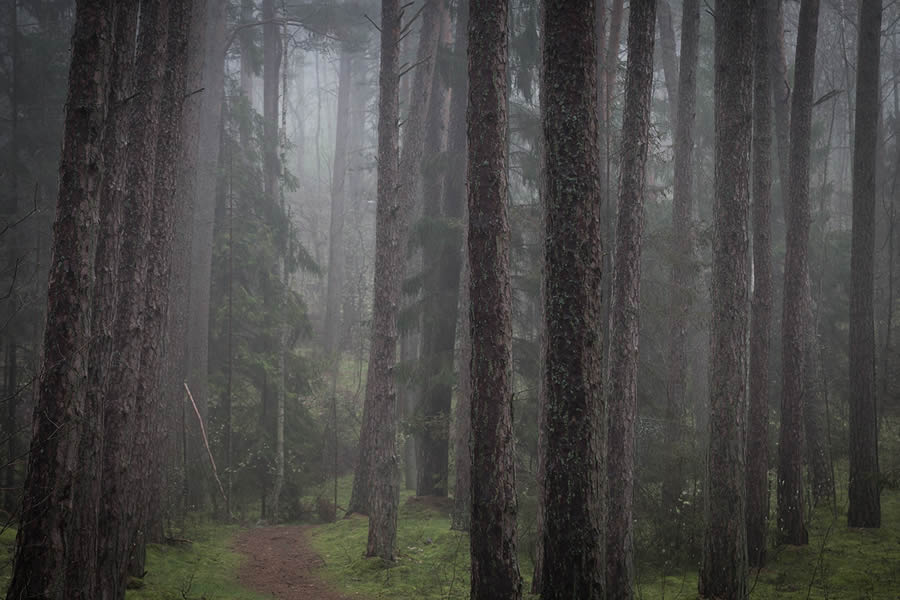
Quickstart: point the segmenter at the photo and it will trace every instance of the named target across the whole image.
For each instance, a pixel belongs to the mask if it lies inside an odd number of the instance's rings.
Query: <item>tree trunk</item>
[[[455,466],[454,507],[452,515],[451,530],[469,531],[470,517],[471,437],[471,348],[468,287],[469,283],[467,260],[464,260],[463,249],[466,244],[466,152],[467,148],[466,127],[466,114],[468,95],[468,77],[466,65],[469,0],[460,0],[458,7],[454,51],[454,68],[451,72],[451,84],[450,125],[448,143],[448,168],[443,191],[443,213],[458,229],[458,233],[447,241],[442,257],[443,293],[447,295],[446,302],[458,315],[459,354],[457,358],[457,404],[455,416]]]
[[[424,143],[424,131],[439,32],[439,5],[446,0],[429,0],[422,13],[422,25],[409,112],[404,131],[403,155],[395,170],[381,171],[384,160],[396,163],[393,152],[399,153],[398,132],[389,135],[383,128],[397,127],[399,111],[394,114],[392,105],[379,104],[379,200],[376,217],[376,239],[372,334],[360,446],[349,510],[355,513],[373,509],[376,496],[380,515],[371,514],[369,554],[392,558],[393,533],[386,529],[396,524],[396,441],[396,383],[392,377],[396,361],[397,317],[411,214],[415,196]],[[387,58],[398,63],[393,73],[385,70],[395,63],[385,61],[385,46],[382,46],[381,99],[388,94],[399,97],[398,82],[399,63],[398,48],[390,48]],[[393,25],[382,32],[400,27],[400,12],[383,5],[381,16]],[[382,44],[396,44],[382,35]],[[392,511],[390,499],[393,495],[395,500]],[[370,491],[373,505],[369,506]]]
[[[217,176],[219,165],[222,102],[224,97],[224,78],[225,8],[222,3],[208,0],[206,22],[206,60],[204,65],[202,107],[200,116],[196,191],[193,202],[188,330],[187,335],[187,381],[203,421],[207,422],[209,390],[208,376],[210,291]],[[197,419],[187,418],[188,437],[183,451],[186,457],[187,471],[184,475],[186,496],[191,508],[201,508],[205,503],[207,475],[205,451]]]
[[[137,89],[143,104],[130,116],[130,135],[125,190],[119,190],[119,201],[126,205],[121,261],[117,278],[116,319],[113,330],[114,352],[102,401],[104,407],[102,493],[103,502],[99,505],[98,598],[116,600],[124,597],[128,562],[146,518],[153,445],[152,430],[155,424],[159,386],[162,338],[168,291],[169,252],[171,248],[175,213],[173,195],[186,55],[186,26],[190,21],[190,5],[185,0],[173,0],[142,10],[137,59],[144,68],[137,75]]]
[[[602,468],[605,461],[606,439],[602,375],[602,317],[601,296],[602,250],[600,241],[599,150],[597,146],[594,0],[569,1],[546,1],[543,11],[543,53],[542,113],[546,239],[544,296],[546,341],[543,374],[546,399],[542,419],[544,445],[542,598],[603,598],[605,586],[605,483]],[[654,18],[652,9],[648,13],[651,30]],[[631,158],[640,163],[638,149]]]
[[[873,305],[876,184],[876,151],[879,104],[879,73],[882,0],[864,0],[860,3],[855,126],[853,165],[853,196],[850,311],[850,472],[848,525],[852,527],[880,527],[881,519],[875,379],[875,346]]]
[[[674,130],[677,119],[678,77],[678,64],[671,6],[668,0],[658,0],[657,16],[658,22],[661,54],[664,76],[664,82],[667,94],[669,113],[669,126]]]
[[[622,135],[622,160],[617,225],[612,307],[612,336],[607,404],[609,429],[608,452],[609,505],[606,547],[606,570],[607,595],[612,598],[628,600],[634,597],[633,537],[632,516],[634,477],[634,424],[636,416],[640,294],[640,268],[645,172],[648,151],[653,70],[654,32],[656,0],[632,0],[630,7],[628,42],[628,61]]]
[[[678,93],[678,108],[675,120],[674,147],[674,180],[672,218],[673,260],[671,277],[670,334],[668,350],[665,441],[671,455],[662,483],[662,503],[675,527],[674,535],[667,543],[669,551],[675,552],[680,544],[682,491],[685,482],[684,465],[687,458],[686,417],[689,409],[686,396],[688,363],[686,348],[690,331],[691,309],[697,288],[697,268],[695,264],[695,243],[692,219],[693,189],[693,133],[696,105],[696,82],[699,44],[700,0],[685,0],[683,8]]]
[[[47,327],[44,332],[41,378],[37,381],[32,437],[14,565],[6,598],[33,598],[60,599],[65,597],[64,581],[68,570],[67,544],[81,466],[78,460],[82,419],[96,419],[98,415],[86,412],[87,355],[83,351],[92,337],[91,312],[100,189],[104,172],[104,157],[100,150],[107,113],[109,71],[116,50],[110,12],[114,10],[112,2],[82,2],[77,6],[73,37],[63,142],[59,172],[59,186],[48,289]]]
[[[447,296],[444,288],[445,268],[443,261],[448,234],[442,229],[450,224],[444,219],[442,203],[444,172],[440,159],[445,151],[449,113],[450,94],[447,78],[439,73],[433,75],[423,159],[421,165],[423,201],[422,243],[423,310],[421,324],[422,349],[420,363],[422,367],[422,394],[418,412],[416,450],[417,481],[416,492],[418,496],[447,496],[449,460],[449,432],[452,391],[452,379],[457,310],[457,296],[451,291]],[[438,51],[439,55],[448,56],[451,38],[449,7],[440,2],[441,12],[439,19],[441,24]],[[424,233],[433,230],[433,234]]]
[[[350,507],[351,511],[361,508],[371,511],[366,555],[393,561],[397,518],[398,488],[396,470],[396,390],[392,375],[396,354],[397,332],[396,315],[402,269],[399,223],[405,216],[396,191],[398,183],[399,132],[397,126],[399,115],[398,73],[401,14],[398,0],[382,0],[381,59],[379,78],[378,176],[376,223],[375,275],[369,363],[358,463]]]
[[[778,478],[778,525],[782,541],[801,546],[809,541],[804,519],[802,470],[803,452],[804,351],[808,329],[807,319],[808,303],[808,244],[810,216],[809,193],[809,170],[810,136],[819,5],[818,0],[802,0],[795,63],[795,87],[791,108],[791,135],[787,213],[786,249],[784,275],[784,298],[782,324],[782,350],[783,374]]]
[[[468,33],[468,62],[469,84],[467,117],[468,241],[470,334],[472,347],[471,374],[472,391],[471,406],[471,519],[470,530],[471,582],[470,595],[472,600],[519,600],[522,596],[522,584],[518,565],[516,519],[517,510],[512,413],[512,314],[509,263],[510,231],[506,207],[508,188],[508,96],[507,75],[509,44],[507,0],[471,0]]]
[[[786,213],[788,204],[790,138],[791,134],[790,121],[791,89],[787,66],[784,30],[783,0],[764,0],[768,2],[769,14],[769,24],[768,33],[769,39],[771,84],[774,104],[776,144],[779,159],[777,164],[780,184],[780,201]]]
[[[334,162],[332,171],[331,194],[331,213],[329,237],[328,276],[327,282],[325,328],[325,347],[328,360],[332,362],[333,377],[336,377],[340,363],[337,353],[339,348],[340,311],[343,286],[344,252],[344,242],[343,238],[344,224],[345,186],[347,167],[347,148],[349,133],[349,114],[352,62],[350,51],[346,47],[341,50],[339,65],[338,98]]]
[[[748,0],[718,0],[715,6],[715,219],[713,243],[710,390],[710,422],[706,487],[706,523],[699,586],[700,595],[707,598],[743,599],[747,597],[747,555],[745,513],[746,488],[745,471],[745,431],[748,358],[747,340],[749,331],[750,253],[748,229],[750,212],[749,173],[751,140],[752,76],[752,2]]]
[[[768,2],[757,2],[753,12],[754,26],[753,64],[754,68],[753,110],[753,288],[750,341],[750,390],[747,447],[747,542],[749,566],[762,567],[765,563],[769,508],[768,467],[769,359],[772,300],[771,227],[769,222],[771,209],[772,99],[770,84],[770,19]]]

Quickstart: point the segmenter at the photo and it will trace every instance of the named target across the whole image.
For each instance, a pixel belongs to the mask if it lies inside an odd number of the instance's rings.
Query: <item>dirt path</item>
[[[307,536],[308,527],[301,526],[254,528],[241,533],[234,542],[234,549],[247,557],[238,574],[239,581],[247,587],[264,594],[271,594],[273,598],[284,600],[349,600],[348,596],[341,595],[329,587],[314,571],[324,564],[320,556],[311,548]]]

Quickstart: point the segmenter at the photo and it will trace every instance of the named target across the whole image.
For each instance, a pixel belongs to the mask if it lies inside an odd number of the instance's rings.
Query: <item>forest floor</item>
[[[238,580],[243,586],[281,600],[347,600],[351,597],[336,592],[321,577],[318,572],[326,565],[321,556],[311,548],[308,537],[310,526],[276,526],[247,529],[233,540],[233,549],[245,557],[238,571]]]

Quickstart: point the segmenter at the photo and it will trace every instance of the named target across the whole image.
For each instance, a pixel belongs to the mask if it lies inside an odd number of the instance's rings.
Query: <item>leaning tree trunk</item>
[[[507,22],[509,6],[507,0],[471,0],[468,33],[468,64],[469,84],[467,122],[468,156],[468,246],[472,390],[471,407],[471,514],[470,537],[472,600],[519,600],[522,596],[522,584],[518,566],[516,521],[517,509],[512,412],[512,303],[509,265],[510,229],[506,206],[508,190],[508,95],[507,77],[509,42]]]
[[[105,165],[101,145],[107,117],[109,73],[116,51],[111,15],[115,5],[108,0],[78,3],[74,27],[62,151],[59,170],[59,186],[48,289],[47,325],[44,331],[41,377],[36,384],[32,438],[12,575],[6,596],[10,599],[31,598],[61,599],[65,597],[64,582],[69,565],[67,549],[81,466],[78,461],[82,419],[97,420],[98,414],[86,412],[87,347],[92,337],[91,317],[100,187]]]
[[[769,63],[769,2],[756,3],[753,16],[755,29],[753,51],[754,78],[753,103],[753,288],[750,342],[750,392],[748,418],[747,457],[747,542],[749,566],[760,567],[765,564],[769,506],[768,469],[769,360],[772,299],[772,271],[770,223],[771,195],[772,106]]]
[[[747,556],[745,514],[745,444],[746,394],[748,358],[747,340],[749,331],[750,253],[748,229],[750,212],[749,171],[751,141],[752,73],[752,0],[717,0],[715,8],[715,221],[713,241],[710,391],[710,423],[706,486],[706,522],[699,585],[700,595],[707,598],[744,599],[747,595]]]
[[[810,216],[809,181],[810,136],[819,5],[819,0],[802,0],[795,63],[795,87],[791,108],[791,129],[784,285],[784,297],[782,323],[782,351],[783,373],[778,478],[778,526],[782,541],[801,546],[809,541],[804,519],[802,470],[803,460],[804,345],[807,334],[808,282],[808,245]]]
[[[882,2],[878,0],[863,0],[860,5],[857,79],[856,132],[854,141],[850,319],[850,473],[848,525],[852,527],[880,527],[881,519],[878,455],[878,435],[875,387],[875,346],[873,301],[874,275],[876,172],[876,151],[879,104],[879,72]]]
[[[543,485],[543,570],[541,578],[541,598],[603,597],[605,586],[605,484],[603,473],[606,445],[605,416],[602,379],[602,328],[601,284],[602,260],[599,187],[600,171],[596,111],[597,93],[594,19],[596,7],[594,0],[548,0],[543,6],[542,114],[546,243],[544,292],[546,344],[542,377],[546,396],[542,418],[544,478]],[[637,150],[631,158],[640,163]],[[655,17],[649,10],[650,28]]]
[[[634,598],[633,536],[634,444],[634,424],[636,416],[639,331],[641,242],[643,227],[643,197],[648,150],[653,72],[654,32],[656,0],[632,0],[630,7],[628,42],[628,61],[622,134],[622,160],[617,225],[612,307],[612,335],[607,404],[609,412],[608,466],[609,504],[606,546],[606,572],[607,596],[623,600]]]

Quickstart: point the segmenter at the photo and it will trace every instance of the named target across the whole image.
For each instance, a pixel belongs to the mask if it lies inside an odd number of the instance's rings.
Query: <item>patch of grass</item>
[[[751,600],[798,600],[828,598],[839,598],[843,600],[869,599],[897,600],[900,587],[900,491],[885,489],[882,493],[882,528],[873,530],[848,528],[846,524],[846,505],[839,506],[836,517],[829,506],[821,506],[815,510],[809,528],[809,545],[800,547],[782,546],[769,549],[768,563],[764,568],[750,573]],[[693,599],[697,597],[697,572],[691,571],[677,574],[639,573],[638,598],[645,600]]]
[[[126,596],[127,600],[225,600],[263,600],[268,597],[251,591],[237,582],[237,572],[243,557],[231,548],[232,539],[240,532],[239,526],[227,526],[206,521],[193,524],[184,535],[193,542],[189,546],[149,545],[145,577],[139,581],[132,580],[132,584],[140,587],[129,590]]]
[[[398,559],[394,565],[385,565],[380,560],[364,558],[368,524],[367,518],[358,516],[315,528],[311,536],[312,545],[326,562],[320,574],[343,592],[371,599],[426,599],[466,600],[469,588],[469,540],[466,534],[450,531],[450,502],[405,496],[401,503],[398,528]],[[809,598],[871,599],[897,600],[900,579],[900,491],[886,489],[882,495],[882,528],[877,530],[848,529],[846,525],[846,505],[840,508],[835,519],[829,505],[815,510],[809,529],[809,546],[770,548],[769,563],[764,569],[750,574],[751,600],[797,600]],[[669,573],[641,572],[638,564],[638,588],[636,597],[643,600],[697,599],[697,570]],[[530,590],[531,560],[523,553],[520,557],[520,570],[524,580],[523,590]]]

